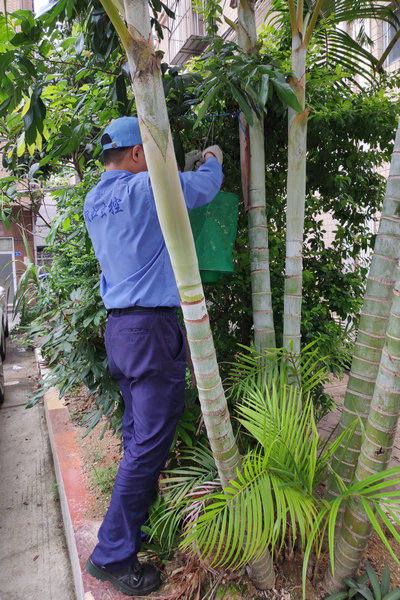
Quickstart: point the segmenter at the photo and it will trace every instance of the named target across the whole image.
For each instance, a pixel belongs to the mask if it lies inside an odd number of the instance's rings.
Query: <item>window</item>
[[[390,65],[399,60],[400,60],[400,39],[398,39],[395,44],[388,56],[387,60],[387,64]],[[396,33],[396,29],[392,25],[386,24],[387,29],[386,44],[387,46],[393,38]],[[400,13],[397,13],[397,16],[400,16]]]
[[[0,285],[6,287],[10,286],[9,302],[12,302],[14,297],[16,280],[15,264],[14,245],[13,238],[0,238]]]
[[[11,238],[0,238],[0,252],[11,252],[13,249],[13,239]]]

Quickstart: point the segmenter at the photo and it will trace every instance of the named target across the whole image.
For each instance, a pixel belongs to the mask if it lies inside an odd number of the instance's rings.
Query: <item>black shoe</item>
[[[154,566],[150,564],[137,562],[130,566],[120,571],[116,572],[111,571],[104,567],[97,565],[89,558],[86,564],[86,569],[89,574],[98,579],[104,581],[109,581],[115,587],[128,596],[145,596],[159,588],[161,584],[161,579],[159,570]]]

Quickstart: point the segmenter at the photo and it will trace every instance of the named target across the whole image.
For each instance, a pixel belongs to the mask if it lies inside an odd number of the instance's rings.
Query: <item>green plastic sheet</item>
[[[225,273],[234,273],[233,250],[237,233],[238,219],[239,197],[235,194],[227,192],[219,192],[210,204],[190,211],[189,215],[197,253],[202,283],[217,283]]]

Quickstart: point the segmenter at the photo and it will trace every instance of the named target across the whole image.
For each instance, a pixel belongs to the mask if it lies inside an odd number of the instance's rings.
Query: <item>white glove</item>
[[[221,149],[218,145],[214,145],[205,149],[202,154],[202,155],[204,159],[207,153],[209,153],[213,154],[220,164],[221,166],[223,163],[223,153]]]
[[[204,162],[204,160],[202,156],[202,152],[198,150],[193,150],[185,154],[185,164],[184,171],[190,171],[194,170]]]

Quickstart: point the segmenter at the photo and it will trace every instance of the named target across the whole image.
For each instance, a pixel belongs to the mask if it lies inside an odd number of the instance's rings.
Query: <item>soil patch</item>
[[[67,396],[65,402],[69,409],[72,421],[77,429],[79,442],[82,452],[84,467],[84,473],[87,484],[95,500],[95,504],[87,508],[85,516],[92,520],[101,521],[106,513],[111,495],[118,464],[122,458],[121,443],[120,439],[106,427],[106,421],[104,417],[95,428],[88,433],[87,427],[82,425],[82,419],[94,409],[93,402],[84,387],[75,394]]]

